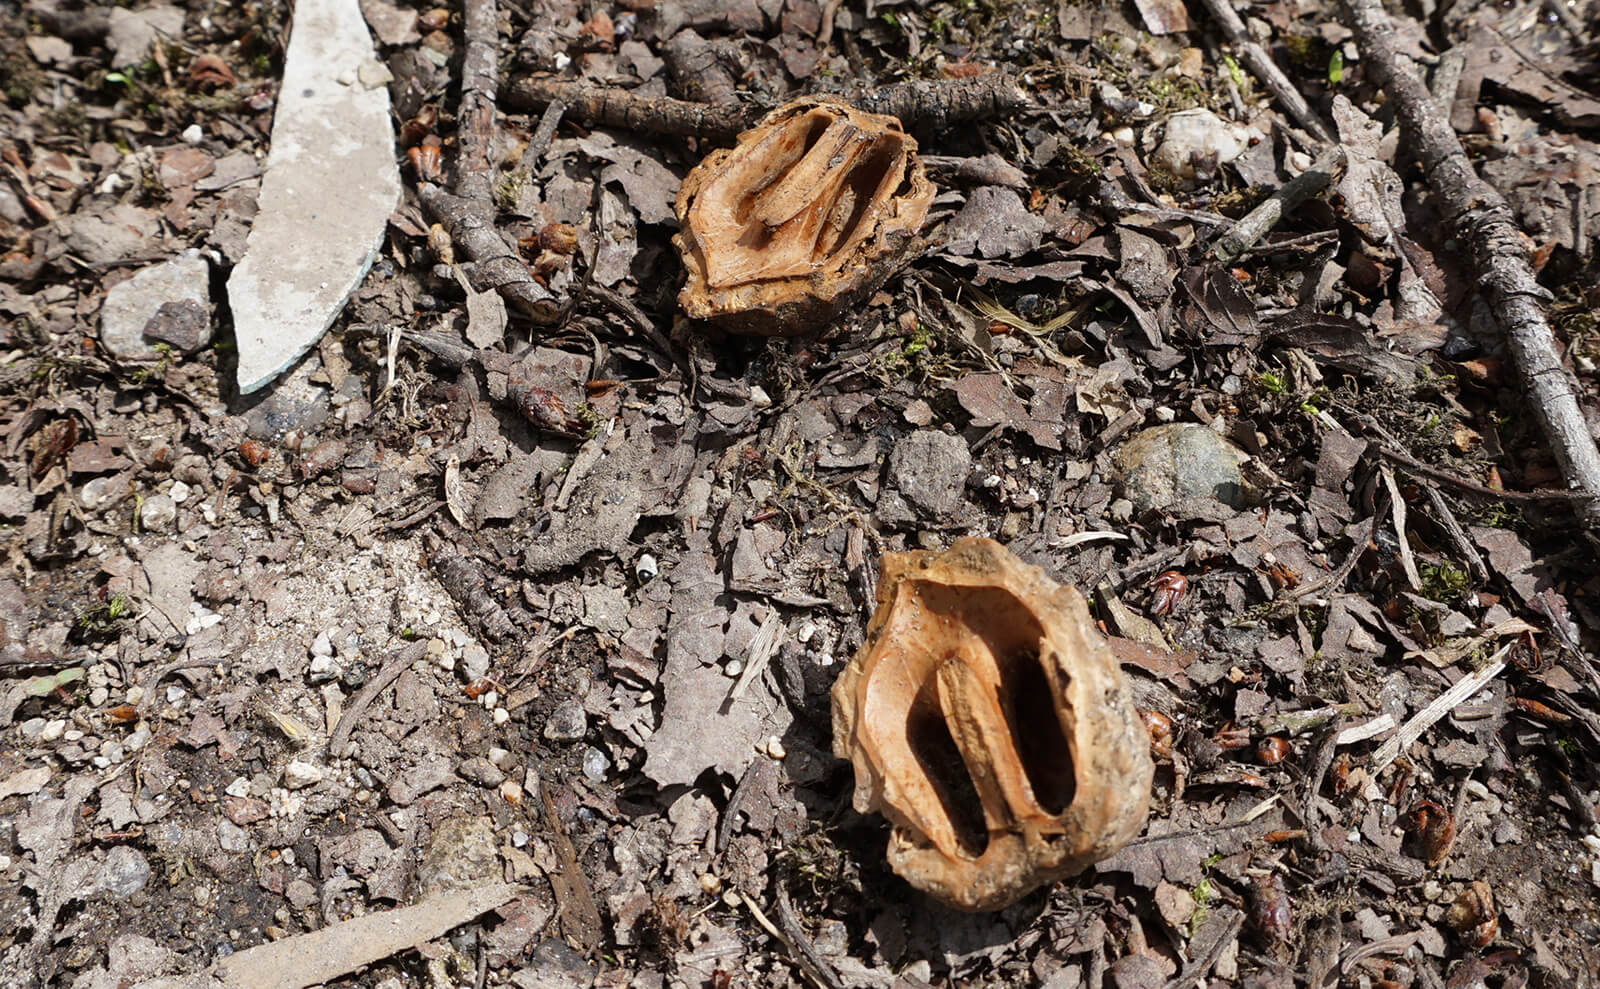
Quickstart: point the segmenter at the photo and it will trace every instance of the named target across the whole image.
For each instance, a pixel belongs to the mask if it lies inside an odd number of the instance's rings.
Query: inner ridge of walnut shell
[[[736,147],[712,152],[684,180],[674,206],[681,230],[674,238],[688,275],[678,301],[689,317],[711,320],[728,331],[768,335],[793,335],[816,330],[881,286],[919,247],[917,234],[936,192],[916,152],[917,144],[893,117],[866,113],[839,101],[805,97],[773,110],[754,128],[741,134]]]
[[[1154,770],[1146,734],[1121,671],[1078,590],[1058,584],[990,539],[962,538],[944,553],[886,553],[866,641],[832,688],[834,754],[853,762],[856,780],[854,807],[862,813],[880,812],[893,824],[887,855],[892,868],[912,885],[954,907],[972,911],[1001,909],[1041,886],[1080,871],[1120,849],[1143,829]]]

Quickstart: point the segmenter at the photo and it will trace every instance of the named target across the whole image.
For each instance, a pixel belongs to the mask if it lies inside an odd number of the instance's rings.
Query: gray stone
[[[145,887],[152,874],[152,868],[145,855],[132,847],[119,845],[110,850],[98,876],[98,888],[115,899],[125,899]]]
[[[490,664],[490,657],[486,649],[479,643],[475,641],[470,641],[463,646],[460,661],[460,672],[470,682],[479,680],[487,676]]]
[[[457,772],[464,778],[487,788],[495,788],[505,781],[506,775],[485,757],[473,757],[463,761],[457,768]]]
[[[101,310],[101,341],[108,352],[122,360],[144,361],[157,359],[161,354],[146,336],[146,328],[152,325],[159,332],[170,330],[172,335],[196,342],[192,350],[209,343],[211,332],[209,301],[209,266],[197,251],[189,251],[180,256],[144,269],[130,279],[113,287],[107,294]],[[169,304],[177,304],[177,310],[167,309],[167,318],[160,315]],[[174,315],[185,323],[186,328],[179,332]]]
[[[225,818],[220,818],[217,822],[217,830],[219,846],[225,851],[236,853],[248,852],[251,848],[250,835],[244,828]]]
[[[166,343],[182,353],[192,353],[209,344],[212,338],[212,327],[208,307],[192,299],[163,303],[143,328],[143,334],[146,339],[160,343]]]
[[[388,92],[357,0],[303,0],[296,8],[257,215],[244,258],[227,282],[238,344],[238,383],[242,393],[258,390],[290,366],[321,338],[370,267],[401,194]]]
[[[543,942],[534,952],[529,965],[512,974],[511,983],[519,989],[585,989],[594,983],[597,973],[580,954],[554,937]]]
[[[417,898],[421,900],[460,890],[468,890],[500,878],[501,870],[497,849],[497,834],[492,821],[483,817],[457,816],[442,821],[433,831],[416,873]]]
[[[268,443],[280,443],[290,432],[309,433],[326,420],[332,413],[332,395],[328,387],[309,380],[312,374],[321,370],[321,362],[313,355],[269,391],[248,397],[247,404],[239,410],[245,421],[247,436]],[[346,381],[358,381],[354,375]]]
[[[546,740],[567,742],[582,739],[587,732],[586,714],[581,704],[575,700],[566,700],[557,705],[547,720],[542,735]]]
[[[1202,424],[1174,423],[1146,429],[1128,439],[1112,456],[1124,491],[1136,511],[1164,510],[1188,518],[1209,517],[1220,507],[1238,510],[1247,504],[1239,467],[1248,456]]]
[[[962,504],[965,482],[971,466],[971,456],[966,443],[962,438],[934,430],[919,430],[908,435],[896,445],[889,459],[887,478],[890,486],[916,511],[936,519],[948,516]]]
[[[171,496],[164,494],[155,494],[144,500],[140,506],[140,524],[146,531],[157,532],[165,531],[172,526],[176,518],[177,507]]]
[[[107,45],[112,49],[111,66],[116,70],[138,65],[147,58],[154,43],[162,37],[175,41],[182,38],[186,12],[181,8],[166,4],[155,4],[137,10],[115,7],[111,8],[108,19]]]
[[[584,774],[591,782],[600,783],[605,781],[607,772],[611,764],[609,758],[597,748],[589,747],[584,752],[582,763],[582,770]]]
[[[160,220],[156,212],[124,203],[97,203],[62,220],[66,230],[64,241],[73,253],[91,265],[108,265],[150,252],[153,246],[159,246]],[[142,319],[135,330],[142,330]]]

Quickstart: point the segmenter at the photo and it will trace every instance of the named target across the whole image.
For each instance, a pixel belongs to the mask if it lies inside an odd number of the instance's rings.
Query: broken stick
[[[1541,304],[1551,296],[1538,282],[1528,258],[1528,242],[1501,193],[1477,175],[1446,115],[1435,105],[1428,91],[1393,46],[1394,28],[1379,0],[1343,0],[1365,66],[1393,102],[1406,144],[1420,163],[1448,226],[1468,247],[1489,304],[1503,330],[1527,397],[1557,460],[1566,485],[1590,498],[1582,511],[1587,524],[1600,528],[1600,452],[1577,400],[1575,382],[1560,360],[1554,335]]]
[[[739,102],[704,104],[664,97],[641,97],[627,90],[598,87],[571,80],[546,78],[525,78],[514,84],[507,98],[513,107],[529,111],[558,101],[567,105],[566,116],[604,126],[674,136],[694,136],[721,143],[730,143],[740,131],[755,124],[771,106]],[[914,80],[871,89],[857,88],[822,95],[833,95],[867,112],[896,116],[908,128],[922,125],[941,127],[957,122],[998,117],[1032,105],[1013,76],[996,74],[954,80]]]

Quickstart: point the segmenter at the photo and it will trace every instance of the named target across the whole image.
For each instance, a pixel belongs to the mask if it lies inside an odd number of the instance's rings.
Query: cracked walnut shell
[[[675,203],[681,231],[674,237],[688,276],[678,300],[689,317],[711,320],[729,331],[769,335],[794,335],[817,329],[876,289],[919,248],[917,234],[936,192],[916,153],[916,143],[893,117],[867,113],[839,101],[806,97],[781,106],[740,137],[736,148],[714,151],[685,178]]]
[[[952,906],[967,910],[999,910],[1039,887],[1079,871],[1116,851],[1141,832],[1153,775],[1148,738],[1119,667],[1078,590],[1059,585],[990,539],[962,538],[944,553],[886,553],[867,639],[832,689],[834,752],[853,763],[856,780],[854,804],[859,812],[881,811],[892,824],[888,862],[909,883]]]

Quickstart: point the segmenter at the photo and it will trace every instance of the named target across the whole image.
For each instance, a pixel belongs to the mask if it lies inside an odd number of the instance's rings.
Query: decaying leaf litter
[[[230,953],[287,940],[336,984],[783,985],[1330,983],[1593,982],[1596,976],[1596,578],[1581,497],[1584,425],[1529,405],[1521,374],[1594,408],[1596,12],[1566,5],[1468,6],[1380,23],[1371,4],[1246,7],[765,4],[506,5],[414,10],[374,1],[364,9],[388,74],[406,190],[372,271],[304,362],[257,397],[236,396],[232,320],[219,283],[247,250],[284,52],[287,11],[27,4],[4,15],[0,501],[10,567],[0,582],[0,910],[5,968],[45,985],[116,985],[226,971]],[[944,548],[962,535],[989,536],[1086,595],[1128,677],[1157,765],[1146,831],[1110,860],[996,913],[956,914],[908,888],[885,864],[886,824],[851,811],[852,773],[832,758],[828,689],[861,642],[883,551]],[[777,341],[724,336],[679,316],[675,202],[683,176],[773,107],[813,92],[901,118],[936,184],[920,256],[821,333]],[[403,907],[431,917],[380,954],[340,941],[338,923]],[[1559,343],[1545,372],[1502,337],[1531,306]],[[1430,121],[1383,62],[1419,59],[1439,110]],[[1462,211],[1449,178],[1469,166],[1506,200]],[[1444,119],[1466,155],[1433,145]],[[1484,233],[1481,211],[1524,235]]]

